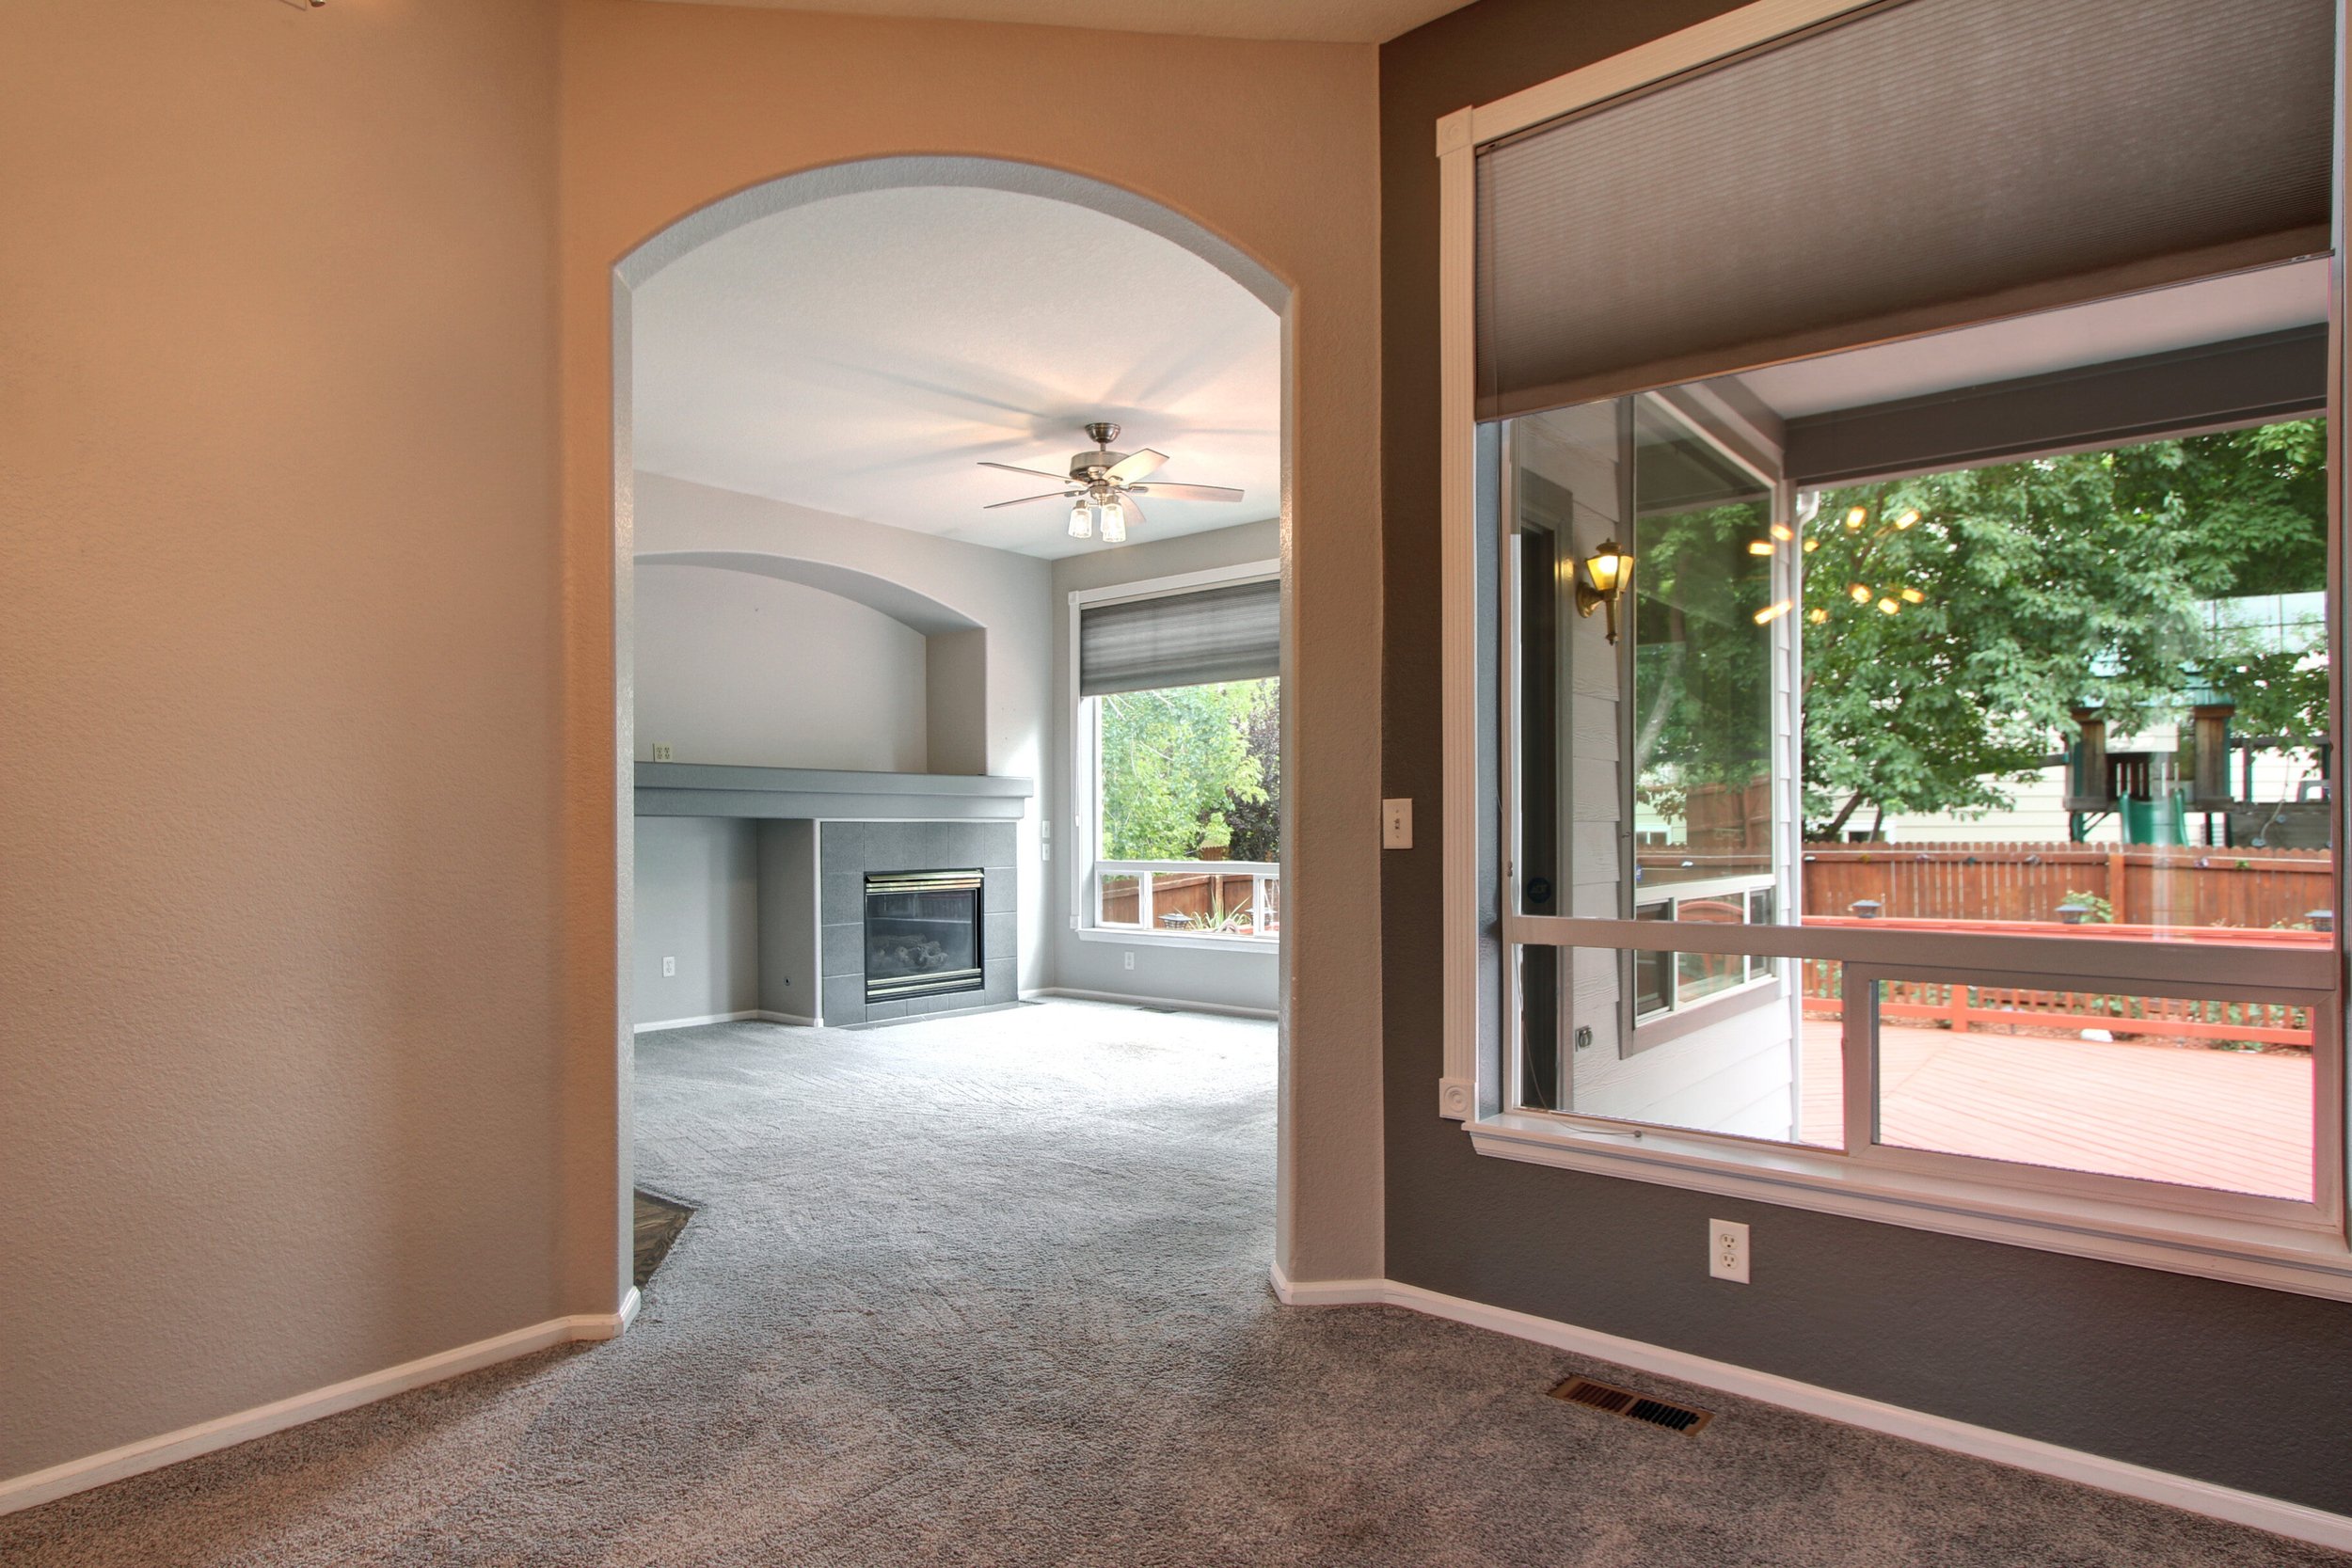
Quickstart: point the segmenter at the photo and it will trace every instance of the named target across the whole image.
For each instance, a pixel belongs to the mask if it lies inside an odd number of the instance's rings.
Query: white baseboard
[[[816,1027],[820,1023],[817,1018],[769,1010],[761,1010],[750,1016],[762,1021],[796,1026]]]
[[[1303,1307],[1374,1304],[1400,1307],[1676,1380],[2341,1550],[2352,1550],[2351,1517],[1902,1407],[1697,1355],[1385,1279],[1293,1282],[1277,1264],[1271,1271],[1274,1292],[1286,1304]]]
[[[564,1316],[336,1384],[1,1481],[0,1514],[6,1514],[284,1430],[561,1343],[616,1339],[635,1318],[641,1298],[632,1287],[616,1312]]]
[[[1276,1021],[1279,1015],[1274,1009],[1251,1007],[1178,999],[1057,987],[1050,987],[1020,991],[1023,1000],[1054,997],[1120,1005],[1153,1007],[1265,1021]]]
[[[699,1026],[714,1023],[771,1019],[780,1022],[800,1022],[755,1009],[710,1015],[697,1016],[638,1023],[634,1025],[633,1032],[639,1034]]]

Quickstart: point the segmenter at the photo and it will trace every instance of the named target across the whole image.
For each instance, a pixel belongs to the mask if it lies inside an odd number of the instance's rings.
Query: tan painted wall
[[[1250,251],[1297,289],[1288,553],[1297,641],[1292,1042],[1285,1085],[1297,1223],[1281,1244],[1304,1277],[1378,1272],[1376,802],[1379,648],[1375,79],[1372,51],[847,19],[604,0],[356,0],[313,12],[266,0],[41,0],[8,11],[9,55],[40,62],[0,96],[0,494],[9,613],[0,618],[0,1478],[40,1468],[565,1313],[611,1311],[618,1297],[623,1063],[616,1006],[610,264],[651,232],[734,188],[829,161],[902,150],[994,154],[1073,167],[1166,202]],[[1091,69],[1122,85],[1098,107],[1053,86]]]
[[[263,0],[39,1],[7,7],[0,128],[0,1464],[7,1478],[549,1318],[558,1310],[552,1227],[560,1111],[555,901],[557,712],[553,242],[556,10],[533,0],[383,0],[309,12]]]
[[[586,1042],[615,1039],[611,899],[614,851],[612,640],[602,611],[612,599],[612,265],[682,215],[741,188],[818,165],[885,154],[941,153],[1004,157],[1066,168],[1152,198],[1235,244],[1292,286],[1292,458],[1285,478],[1285,551],[1295,657],[1289,952],[1294,962],[1283,1087],[1288,1202],[1278,1251],[1294,1274],[1313,1279],[1377,1275],[1381,1259],[1376,899],[1380,641],[1376,95],[1375,53],[1365,46],[1261,43],[602,0],[567,0],[564,15],[562,265],[565,620],[565,1031],[582,1044],[569,1113],[574,1128],[621,1126],[619,1041],[608,1059]],[[582,1311],[609,1301],[618,1216],[593,1179],[613,1154],[583,1136],[571,1146],[566,1291]],[[1087,79],[1118,85],[1104,94],[1071,90]]]

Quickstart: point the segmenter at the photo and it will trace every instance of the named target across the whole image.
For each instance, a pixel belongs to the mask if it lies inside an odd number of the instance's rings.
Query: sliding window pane
[[[1877,983],[1877,1142],[1885,1146],[2306,1201],[2313,1197],[2314,1007],[2305,1003],[2167,997],[1896,979]]]
[[[2329,775],[2326,427],[2317,418],[1828,487],[1804,497],[1804,893],[1808,921],[1868,920],[2129,940],[2188,930],[2235,942],[2324,946],[2335,894]]]

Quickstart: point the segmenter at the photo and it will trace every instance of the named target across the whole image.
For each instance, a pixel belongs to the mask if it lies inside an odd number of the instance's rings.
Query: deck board
[[[1885,1100],[1881,1136],[1888,1144],[2298,1199],[2310,1198],[2313,1139],[2312,1069],[2310,1055],[2187,1049],[2165,1045],[1942,1030],[1886,1023],[1880,1029]],[[1843,1144],[1838,1022],[1808,1019],[1804,1031],[1801,1097],[1804,1142],[1834,1147]]]

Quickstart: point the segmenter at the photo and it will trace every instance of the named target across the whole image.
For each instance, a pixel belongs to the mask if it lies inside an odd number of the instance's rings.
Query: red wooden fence
[[[1155,922],[1164,929],[1173,925],[1163,918],[1173,913],[1186,917],[1186,924],[1198,927],[1212,925],[1219,909],[1229,918],[1252,910],[1253,879],[1250,874],[1154,873],[1153,900]],[[1102,920],[1108,925],[1133,925],[1137,917],[1137,888],[1132,877],[1105,872],[1102,895]],[[1271,934],[1279,918],[1279,884],[1269,878],[1267,894],[1269,905],[1264,930]]]
[[[2009,843],[1954,844],[1813,844],[1804,850],[1804,907],[1809,914],[1846,915],[1861,901],[1875,900],[1885,918],[2055,921],[2070,895],[2089,894],[2108,902],[2115,924],[2263,929],[2307,925],[2312,912],[2333,906],[2332,857],[2328,851]]]

